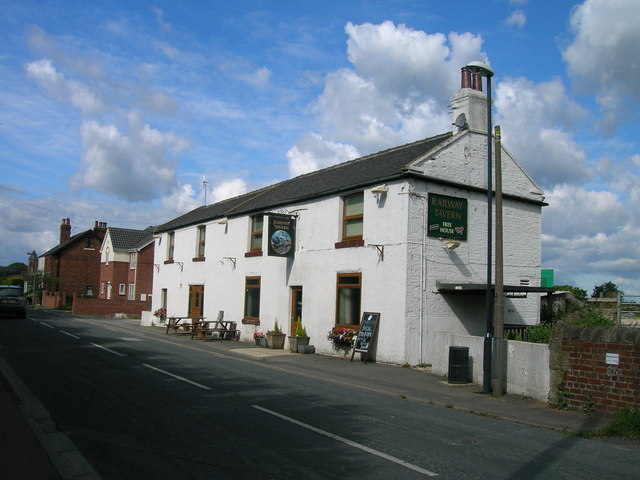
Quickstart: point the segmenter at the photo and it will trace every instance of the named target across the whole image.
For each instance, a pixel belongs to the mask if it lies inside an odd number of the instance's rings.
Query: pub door
[[[298,318],[302,319],[302,286],[295,286],[291,288],[291,308],[290,331],[290,335],[295,336]]]
[[[203,315],[204,285],[189,285],[189,297],[188,316],[192,318],[195,317],[202,317]]]

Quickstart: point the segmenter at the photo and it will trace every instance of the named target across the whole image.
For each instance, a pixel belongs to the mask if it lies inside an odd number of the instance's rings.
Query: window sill
[[[255,251],[250,251],[245,253],[245,258],[263,256],[263,251],[261,250],[253,250]]]
[[[341,248],[360,247],[364,246],[364,240],[362,239],[355,239],[351,240],[347,240],[335,243],[335,248],[337,249]]]
[[[172,259],[171,259],[164,261],[165,266],[166,265],[169,264],[173,264],[174,262],[174,260]]]
[[[192,258],[192,261],[195,262],[201,262],[205,261],[205,257],[203,256],[198,256],[200,257],[196,257]]]
[[[255,319],[243,318],[241,322],[242,324],[246,324],[259,326],[260,324],[260,323],[259,319]]]

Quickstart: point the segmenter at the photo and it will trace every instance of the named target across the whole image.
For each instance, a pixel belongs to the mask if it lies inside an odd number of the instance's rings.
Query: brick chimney
[[[461,70],[461,89],[452,96],[450,100],[452,109],[452,122],[455,122],[458,116],[463,113],[466,117],[467,127],[468,129],[486,133],[487,99],[486,95],[482,90],[482,76],[473,74],[464,66]]]
[[[71,235],[71,228],[70,219],[68,218],[64,219],[63,217],[62,222],[60,228],[60,242],[58,243],[62,244],[66,242],[70,239]]]
[[[105,222],[101,222],[95,221],[94,231],[101,241],[103,240],[106,234],[107,227],[107,223]]]

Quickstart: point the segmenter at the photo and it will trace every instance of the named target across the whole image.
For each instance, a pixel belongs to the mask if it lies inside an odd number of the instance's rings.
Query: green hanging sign
[[[448,238],[459,240],[467,240],[467,199],[436,194],[429,192],[428,199],[428,236]]]

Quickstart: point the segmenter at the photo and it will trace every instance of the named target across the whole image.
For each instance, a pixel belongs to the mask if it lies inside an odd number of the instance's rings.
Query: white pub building
[[[442,355],[441,339],[457,335],[484,336],[487,257],[487,153],[486,96],[463,68],[462,88],[451,98],[455,130],[306,174],[225,201],[198,208],[156,228],[152,311],[164,306],[169,316],[201,315],[213,320],[223,310],[225,319],[237,322],[241,341],[252,341],[253,332],[272,330],[276,319],[284,332],[292,335],[299,316],[318,354],[340,354],[326,336],[335,327],[357,328],[364,311],[381,314],[371,357],[383,362],[414,365],[434,363],[436,355]],[[541,282],[541,209],[545,205],[542,191],[506,149],[502,148],[504,239],[504,291],[526,292],[504,297],[505,324],[536,324],[540,319],[540,294],[535,293]],[[142,322],[155,320],[147,311]]]

